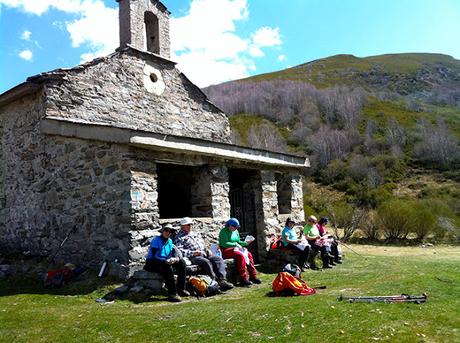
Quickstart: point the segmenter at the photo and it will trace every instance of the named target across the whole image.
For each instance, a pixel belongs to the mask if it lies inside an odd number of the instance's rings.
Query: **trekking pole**
[[[76,231],[77,226],[73,226],[72,228],[67,234],[56,251],[51,258],[50,262],[53,263],[56,256],[68,239],[73,232]]]
[[[427,295],[428,294],[424,293],[420,296],[416,295],[411,295],[405,294],[389,296],[365,296],[347,297],[343,297],[341,294],[336,300],[342,301],[346,301],[350,303],[355,303],[359,302],[364,303],[375,303],[373,302],[390,303],[411,302],[419,304],[427,302]]]
[[[367,259],[366,257],[360,254],[353,249],[349,246],[345,244],[342,242],[339,243],[344,246],[359,256],[365,259]]]

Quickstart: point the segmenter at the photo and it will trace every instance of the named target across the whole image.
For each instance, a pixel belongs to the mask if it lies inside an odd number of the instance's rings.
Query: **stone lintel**
[[[184,154],[200,155],[223,160],[230,160],[249,163],[250,164],[285,168],[302,169],[310,166],[309,160],[303,157],[233,145],[232,144],[220,143],[192,138],[158,134],[141,131],[115,127],[107,125],[94,124],[65,120],[61,118],[55,118],[49,117],[41,122],[41,131],[46,134],[116,143],[129,145],[150,150],[173,152]]]

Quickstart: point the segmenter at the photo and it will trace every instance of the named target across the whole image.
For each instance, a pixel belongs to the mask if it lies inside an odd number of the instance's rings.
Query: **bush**
[[[349,240],[356,230],[360,227],[365,214],[365,210],[358,208],[356,208],[345,202],[342,201],[334,203],[332,206],[329,206],[328,211],[331,216],[331,223],[333,227],[334,231],[336,237],[339,237],[338,230],[339,228],[343,229],[343,236],[340,238],[344,241]]]
[[[377,209],[378,221],[378,225],[386,238],[389,239],[405,239],[410,231],[410,225],[412,224],[412,220],[414,216],[412,207],[407,201],[400,199],[391,199],[381,204]]]
[[[377,212],[374,210],[368,210],[370,211],[366,211],[363,217],[363,220],[361,221],[359,229],[365,236],[367,238],[374,241],[378,239],[380,235],[380,230],[377,219]]]

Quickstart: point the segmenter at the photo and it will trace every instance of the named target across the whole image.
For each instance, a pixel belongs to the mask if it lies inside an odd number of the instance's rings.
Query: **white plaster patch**
[[[143,75],[143,80],[144,86],[148,92],[157,95],[161,95],[164,91],[166,87],[161,73],[158,69],[151,65],[147,62],[144,68]]]

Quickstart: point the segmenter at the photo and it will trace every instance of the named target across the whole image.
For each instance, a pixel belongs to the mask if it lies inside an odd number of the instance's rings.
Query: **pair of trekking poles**
[[[350,303],[372,303],[376,302],[385,303],[402,303],[402,302],[419,304],[427,302],[427,295],[428,294],[424,293],[420,296],[416,295],[411,295],[405,294],[389,296],[363,296],[349,297],[345,297],[341,295],[336,300],[342,301],[346,301]]]

